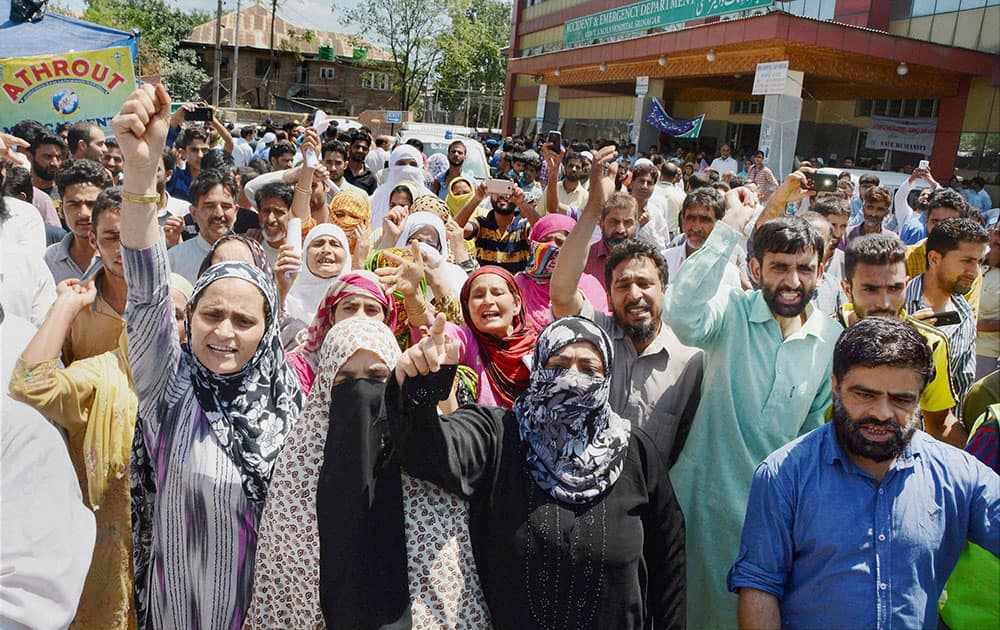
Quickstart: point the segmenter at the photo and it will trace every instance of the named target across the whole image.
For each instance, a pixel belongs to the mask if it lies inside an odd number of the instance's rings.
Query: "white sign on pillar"
[[[752,95],[784,94],[788,77],[789,61],[784,61],[765,63],[757,63],[752,91]]]
[[[780,181],[791,171],[800,123],[802,103],[801,92],[803,80],[803,72],[785,70],[786,77],[783,81],[783,91],[775,94],[769,93],[765,96],[758,149],[764,153],[765,162]],[[772,87],[776,87],[778,80],[773,80]]]
[[[547,96],[547,84],[540,84],[539,87],[536,109],[536,120],[543,120],[545,115],[546,102]]]
[[[636,79],[635,91],[636,95],[634,113],[629,136],[629,141],[634,144],[638,144],[641,128],[645,99],[649,92],[649,76],[637,76]]]

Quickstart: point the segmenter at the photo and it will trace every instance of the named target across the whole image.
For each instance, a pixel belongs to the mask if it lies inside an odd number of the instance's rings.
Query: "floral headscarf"
[[[622,471],[631,433],[631,423],[611,410],[609,400],[613,353],[611,341],[606,332],[589,320],[581,317],[568,317],[553,321],[538,335],[530,386],[514,405],[513,410],[517,419],[520,437],[527,445],[527,461],[531,475],[539,487],[559,501],[578,504],[588,502],[602,495],[615,483]],[[544,367],[552,355],[563,347],[576,342],[589,342],[596,347],[604,362],[605,376],[591,376],[574,370]]]
[[[339,192],[334,196],[329,205],[330,222],[340,227],[348,237],[350,244],[350,252],[354,251],[356,244],[356,240],[353,235],[354,229],[360,225],[369,227],[371,217],[371,210],[368,198],[361,192],[351,189],[347,189]]]
[[[352,295],[361,295],[377,300],[385,311],[385,324],[391,330],[396,327],[396,302],[386,290],[375,274],[370,271],[364,270],[346,273],[338,278],[326,291],[313,319],[302,338],[302,342],[295,351],[306,359],[314,371],[319,365],[319,352],[327,333],[333,325],[333,312],[342,299]]]
[[[258,268],[242,262],[224,262],[209,267],[198,279],[189,304],[195,304],[199,297],[212,283],[225,278],[237,278],[253,284],[265,297],[265,331],[252,358],[241,370],[232,374],[218,374],[203,366],[188,345],[184,347],[183,361],[189,361],[196,398],[220,444],[240,472],[244,491],[250,501],[264,502],[273,465],[293,420],[298,416],[302,406],[302,392],[294,372],[284,359],[279,336],[277,291],[273,282]],[[189,307],[185,322],[187,337],[191,339],[191,311]]]
[[[317,520],[316,499],[325,446],[331,419],[331,391],[334,379],[346,362],[359,350],[374,352],[392,369],[401,353],[388,327],[376,320],[356,317],[345,320],[330,328],[322,343],[317,380],[308,397],[301,417],[295,422],[276,464],[274,478],[263,513],[258,538],[253,597],[247,619],[253,627],[268,628],[282,627],[315,628],[324,626],[320,606],[319,579],[320,546]]]

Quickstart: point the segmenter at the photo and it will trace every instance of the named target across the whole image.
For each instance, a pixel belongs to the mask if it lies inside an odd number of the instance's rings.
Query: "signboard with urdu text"
[[[564,42],[572,43],[643,31],[672,24],[758,8],[772,5],[775,0],[645,0],[638,2],[567,21],[564,26]]]
[[[655,128],[675,138],[698,138],[706,114],[701,114],[695,118],[684,120],[674,119],[667,114],[660,100],[653,96],[646,121]]]
[[[930,155],[932,151],[936,129],[936,119],[904,119],[872,116],[865,145],[868,149],[890,149],[926,155]]]
[[[105,129],[109,129],[111,120],[136,86],[131,53],[129,47],[114,47],[99,50],[30,57],[0,59],[0,128],[6,130],[23,119],[35,119],[54,132],[58,124],[90,120]]]

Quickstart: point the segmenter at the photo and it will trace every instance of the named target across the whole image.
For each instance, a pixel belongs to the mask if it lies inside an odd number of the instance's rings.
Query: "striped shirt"
[[[481,266],[490,265],[501,266],[513,274],[524,270],[530,255],[529,233],[532,226],[519,210],[515,211],[511,224],[506,228],[500,228],[496,219],[496,211],[490,210],[485,216],[473,217],[468,223],[473,227],[472,238],[475,242],[475,256]]]
[[[976,327],[976,317],[963,295],[951,295],[951,302],[960,315],[961,320],[959,324],[936,327],[947,336],[950,350],[950,369],[957,400],[961,402],[975,379],[976,360],[975,355]],[[923,283],[924,273],[913,278],[906,287],[905,306],[908,315],[929,306],[923,301]]]

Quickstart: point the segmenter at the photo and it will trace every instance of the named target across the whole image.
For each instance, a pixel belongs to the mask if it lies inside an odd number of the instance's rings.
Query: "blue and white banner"
[[[695,138],[699,137],[705,114],[689,120],[675,120],[666,113],[660,100],[653,97],[646,120],[650,125],[675,138]]]

